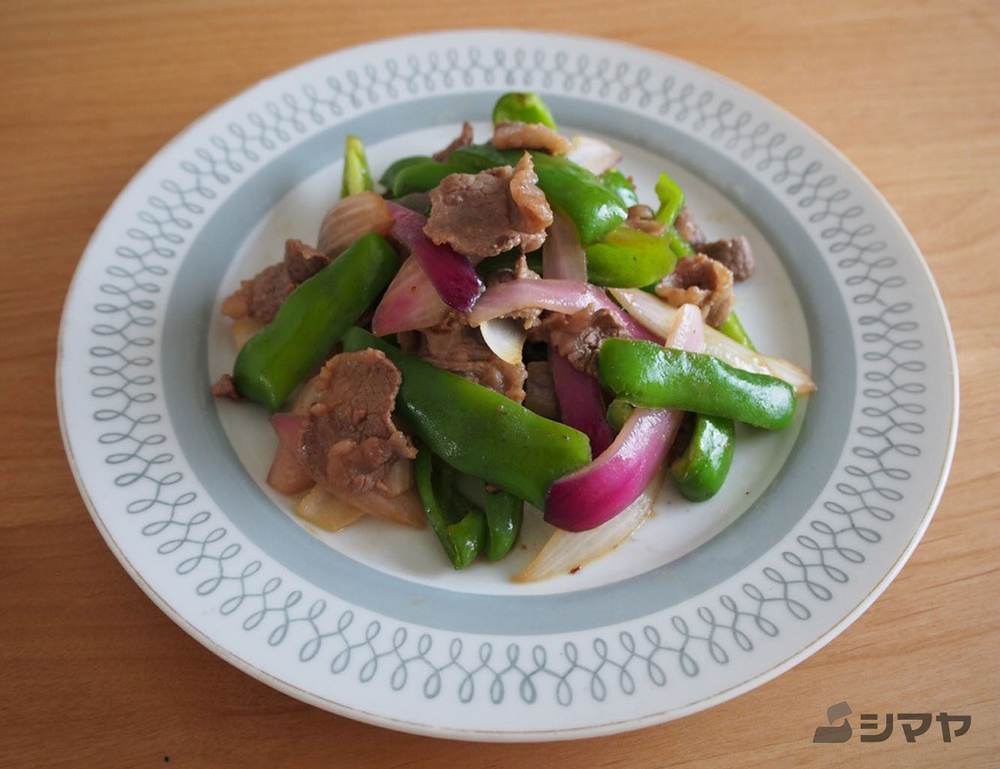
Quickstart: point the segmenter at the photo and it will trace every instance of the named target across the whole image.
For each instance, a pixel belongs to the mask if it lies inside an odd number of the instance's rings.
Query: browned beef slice
[[[678,233],[686,240],[697,250],[700,245],[704,243],[704,235],[702,231],[686,206],[683,206],[678,213],[674,221],[674,225]]]
[[[653,219],[654,213],[650,207],[645,205],[639,205],[631,206],[628,210],[628,216],[624,224],[624,226],[655,235],[662,235],[666,228],[663,223]]]
[[[471,144],[473,140],[473,129],[469,121],[463,122],[460,135],[450,143],[444,149],[433,154],[432,158],[439,162],[445,162],[451,155],[455,151]]]
[[[727,319],[735,298],[733,288],[733,275],[723,264],[708,257],[701,252],[693,256],[684,258],[678,261],[673,272],[665,277],[655,288],[655,292],[673,306],[678,307],[686,303],[694,304],[699,307],[706,322],[713,327],[719,327]]]
[[[292,281],[297,285],[308,279],[320,271],[330,263],[330,258],[320,251],[305,244],[301,241],[296,239],[287,239],[285,245],[284,263]]]
[[[251,279],[242,281],[240,289],[225,299],[221,307],[222,314],[237,320],[248,316],[265,324],[274,319],[282,303],[297,285],[311,277],[329,264],[330,259],[322,253],[298,240],[290,239],[285,242],[285,253],[283,262],[268,266]]]
[[[294,289],[296,285],[291,278],[284,263],[279,263],[268,267],[263,270],[250,281],[250,289],[249,316],[265,324],[274,319],[281,305],[287,297]]]
[[[239,402],[245,400],[236,389],[234,381],[231,375],[227,373],[222,375],[218,381],[211,386],[211,393],[214,397],[227,398]]]
[[[398,340],[403,350],[422,358],[439,367],[450,371],[496,391],[520,403],[525,397],[524,385],[527,373],[523,364],[510,364],[497,357],[484,342],[479,331],[468,326],[462,316],[456,313],[449,313],[445,320],[436,326],[398,334]]]
[[[725,239],[702,244],[698,250],[704,253],[709,257],[721,263],[730,270],[735,280],[742,281],[752,276],[755,264],[751,248],[747,238],[742,236],[730,239]]]
[[[598,353],[603,342],[606,338],[627,336],[626,329],[616,315],[606,308],[594,310],[582,310],[571,315],[551,312],[545,313],[538,328],[531,331],[531,338],[536,341],[545,341],[571,363],[575,368],[596,378],[598,374]]]
[[[548,361],[533,361],[526,364],[527,376],[525,387],[526,396],[523,403],[525,407],[542,416],[552,419],[559,419],[558,403],[555,394],[553,379]]]
[[[453,174],[448,176],[430,194],[432,207],[429,219],[424,228],[425,234],[438,245],[447,243],[458,252],[473,257],[489,257],[519,246],[524,252],[535,250],[545,241],[545,230],[552,222],[552,212],[537,182],[530,156],[526,152],[515,168],[502,166],[474,174]]]
[[[414,458],[417,450],[393,422],[392,413],[401,381],[400,373],[381,351],[364,350],[358,352],[342,353],[331,358],[320,372],[316,387],[320,392],[320,399],[311,407],[301,440],[300,449],[304,464],[311,477],[320,485],[355,492],[377,489],[391,466],[400,458]]]
[[[569,151],[571,144],[569,140],[553,129],[541,124],[532,124],[516,121],[503,121],[494,128],[493,145],[499,150],[514,149],[531,149],[544,150],[553,154],[564,154]]]

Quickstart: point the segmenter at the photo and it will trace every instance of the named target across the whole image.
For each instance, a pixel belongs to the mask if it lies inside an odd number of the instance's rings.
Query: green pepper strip
[[[655,185],[655,192],[661,204],[654,216],[655,220],[663,223],[669,227],[673,226],[674,221],[684,202],[684,196],[680,186],[665,173],[661,173]]]
[[[283,303],[273,321],[248,341],[240,351],[235,362],[233,376],[236,388],[240,394],[267,407],[272,412],[276,412],[299,383],[326,359],[341,336],[387,286],[399,269],[400,261],[394,249],[379,234],[371,233],[358,239],[336,260],[295,289]]]
[[[636,405],[653,408],[674,408],[712,416],[725,417],[766,429],[777,430],[786,427],[794,416],[796,405],[794,390],[788,383],[778,378],[737,369],[712,356],[666,348],[647,341],[610,338],[603,343],[599,355],[600,380],[603,385]]]
[[[380,184],[388,190],[392,190],[396,178],[400,172],[409,167],[428,162],[435,162],[428,156],[408,156],[395,161],[386,170],[379,179]]]
[[[607,408],[606,417],[609,423],[615,431],[620,431],[636,407],[628,401],[622,398],[615,398]]]
[[[563,157],[556,157],[540,152],[531,152],[539,186],[552,206],[561,210],[573,221],[582,244],[586,245],[601,239],[625,221],[628,212],[616,193],[605,186],[597,176]],[[426,191],[438,186],[445,177],[453,173],[475,173],[502,165],[516,165],[524,152],[520,150],[499,151],[490,145],[471,145],[454,152],[444,164],[432,160],[414,164],[401,170],[393,180],[392,195],[398,197],[409,192]]]
[[[641,287],[656,283],[673,270],[676,259],[665,238],[623,226],[613,231],[602,240],[585,247],[588,281],[597,285],[628,288]]]
[[[486,546],[488,535],[485,515],[482,510],[471,504],[454,487],[454,479],[449,467],[434,456],[426,446],[419,446],[415,465],[416,485],[428,522],[438,538],[446,554],[456,569],[462,569],[469,565]]]
[[[666,230],[663,237],[668,241],[671,249],[678,259],[694,255],[695,251],[691,246],[677,231],[675,227],[671,225]]]
[[[690,441],[684,452],[670,465],[670,474],[677,488],[686,499],[697,502],[709,499],[719,491],[731,467],[735,442],[735,426],[731,419],[709,416],[698,414],[696,418],[694,430]]]
[[[718,330],[722,333],[748,348],[755,351],[756,349],[736,313],[735,310],[731,310],[726,320],[722,325],[718,326]]]
[[[362,141],[357,136],[347,135],[345,144],[344,167],[341,191],[342,198],[362,192],[372,190],[374,186]]]
[[[519,535],[523,519],[523,501],[517,497],[501,490],[490,491],[484,481],[485,514],[488,530],[488,543],[486,551],[487,558],[492,562],[504,557],[514,545]]]
[[[638,196],[635,188],[629,179],[617,168],[612,168],[600,175],[600,179],[604,185],[618,196],[626,207],[634,206],[639,204]]]
[[[557,422],[543,418],[503,395],[405,353],[359,328],[352,328],[343,337],[344,349],[350,351],[371,348],[383,351],[402,373],[402,384],[397,398],[396,411],[419,438],[456,470],[491,483],[542,509],[549,486],[557,479],[586,465],[591,459],[589,441],[583,433]]]
[[[492,118],[494,125],[507,121],[518,121],[526,123],[541,123],[553,129],[557,128],[554,118],[548,107],[537,93],[523,93],[511,92],[501,96],[496,103],[493,112]]]

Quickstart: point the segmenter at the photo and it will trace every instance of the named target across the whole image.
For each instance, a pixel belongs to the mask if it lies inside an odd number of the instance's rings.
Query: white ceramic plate
[[[594,38],[480,29],[394,39],[331,54],[264,81],[199,120],[150,160],[109,210],[84,254],[66,302],[58,363],[59,409],[67,449],[82,493],[105,540],[135,580],[180,626],[226,660],[284,692],[332,711],[395,729],[467,739],[512,740],[564,739],[634,729],[701,710],[767,681],[822,647],[876,599],[917,545],[943,489],[955,441],[958,389],[954,348],[941,300],[918,249],[892,210],[856,169],[812,131],[767,101],[721,77],[660,54]],[[716,500],[692,506],[665,489],[652,519],[621,549],[577,574],[526,587],[508,580],[546,537],[545,525],[529,515],[523,548],[502,563],[451,572],[432,536],[369,520],[335,536],[306,531],[262,482],[275,441],[261,411],[210,399],[207,385],[230,366],[235,353],[217,305],[239,280],[280,257],[285,237],[314,241],[321,215],[338,193],[344,135],[360,135],[376,173],[399,156],[435,150],[452,138],[462,118],[475,120],[482,141],[493,100],[507,90],[538,90],[566,130],[601,135],[627,153],[623,165],[648,201],[659,170],[675,175],[709,236],[748,235],[759,260],[757,275],[738,289],[741,315],[759,348],[809,366],[821,388],[783,434],[741,432],[732,476]]]

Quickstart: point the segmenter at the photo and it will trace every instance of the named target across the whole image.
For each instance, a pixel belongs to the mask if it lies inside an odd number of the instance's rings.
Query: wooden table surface
[[[412,766],[784,766],[998,765],[999,576],[997,571],[1000,419],[1000,277],[1000,4],[993,2],[849,0],[679,3],[570,0],[541,9],[518,0],[496,7],[446,3],[220,2],[84,2],[5,0],[0,5],[0,218],[2,383],[0,469],[0,766]],[[961,370],[962,423],[951,481],[924,540],[897,580],[862,618],[815,656],[774,681],[710,711],[625,736],[543,745],[485,746],[403,735],[333,716],[273,691],[215,657],[172,623],[134,585],[105,546],[79,498],[60,441],[52,388],[60,308],[78,257],[106,207],[146,159],[193,119],[259,79],[329,50],[385,36],[451,27],[500,24],[599,34],[669,52],[734,78],[794,112],[844,151],[888,198],[921,245],[944,296],[956,336]],[[970,732],[944,745],[936,726],[914,745],[897,732],[883,744],[811,745],[828,705],[846,699],[859,712],[944,711],[974,716]]]

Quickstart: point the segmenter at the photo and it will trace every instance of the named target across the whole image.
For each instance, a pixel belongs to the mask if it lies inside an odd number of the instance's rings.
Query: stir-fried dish
[[[539,95],[511,93],[496,102],[490,141],[476,144],[469,122],[454,141],[433,156],[404,157],[391,164],[375,185],[360,139],[347,137],[341,196],[321,221],[315,247],[288,239],[283,259],[252,277],[222,303],[239,351],[232,371],[213,385],[213,394],[264,405],[279,439],[267,482],[280,493],[297,496],[297,515],[333,532],[369,515],[434,532],[453,568],[504,557],[517,542],[527,501],[556,529],[539,555],[515,577],[526,582],[573,571],[624,541],[646,518],[666,476],[684,497],[696,503],[713,497],[727,478],[735,448],[735,421],[766,430],[782,430],[792,422],[798,398],[816,389],[808,374],[794,364],[756,352],[734,309],[736,284],[754,275],[754,257],[746,237],[708,241],[697,224],[679,186],[664,172],[655,186],[656,206],[641,204],[631,179],[617,169],[622,154],[598,138],[563,136]]]

